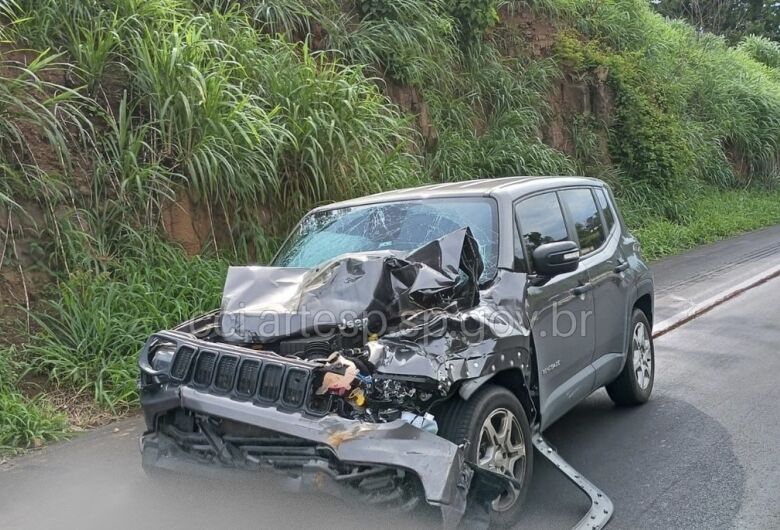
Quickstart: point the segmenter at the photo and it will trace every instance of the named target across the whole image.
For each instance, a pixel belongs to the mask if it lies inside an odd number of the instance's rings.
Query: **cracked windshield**
[[[314,212],[306,217],[283,247],[274,262],[275,266],[311,268],[345,253],[375,251],[410,251],[463,227],[469,227],[477,241],[485,267],[481,279],[488,280],[495,274],[497,257],[497,224],[495,202],[491,199],[448,199],[419,200],[384,203]]]

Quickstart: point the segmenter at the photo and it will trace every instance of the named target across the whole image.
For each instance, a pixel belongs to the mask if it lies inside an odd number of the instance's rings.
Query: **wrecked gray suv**
[[[306,485],[385,506],[412,507],[420,498],[440,508],[446,526],[455,526],[465,517],[496,526],[509,526],[519,515],[533,471],[533,445],[550,458],[541,432],[602,385],[617,404],[645,403],[653,387],[654,361],[652,340],[653,284],[636,240],[627,232],[607,187],[599,180],[571,177],[519,177],[434,185],[380,194],[314,209],[299,223],[270,266],[230,267],[220,309],[149,338],[140,355],[141,400],[148,430],[141,439],[143,465],[149,469],[224,466],[252,470],[275,469]],[[612,507],[596,501],[596,488],[572,470],[568,476],[594,499],[588,528],[607,523]],[[569,468],[562,460],[554,463],[564,472]]]

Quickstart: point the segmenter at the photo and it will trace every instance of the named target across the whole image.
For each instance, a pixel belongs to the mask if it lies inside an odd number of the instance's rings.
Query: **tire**
[[[466,457],[468,461],[478,463],[489,458],[489,454],[496,454],[495,458],[491,460],[493,466],[492,470],[512,475],[523,484],[519,490],[504,494],[495,501],[490,513],[491,527],[508,528],[514,525],[521,512],[530,485],[533,468],[533,447],[531,443],[531,432],[526,414],[517,397],[506,388],[490,385],[484,385],[467,402],[458,397],[447,403],[437,418],[439,425],[439,435],[459,445],[468,442]],[[494,428],[504,425],[503,418],[507,418],[507,424],[512,423],[512,433],[508,445],[516,446],[522,441],[524,455],[513,463],[514,457],[520,452],[502,451],[507,445],[501,446],[502,452],[486,451],[490,439],[495,441],[486,425],[489,418]],[[501,445],[496,443],[493,449]]]
[[[642,404],[648,401],[653,390],[655,368],[653,339],[650,324],[644,312],[639,309],[635,309],[632,314],[631,335],[628,351],[623,369],[617,378],[605,386],[608,394],[614,403],[621,406],[634,406]]]

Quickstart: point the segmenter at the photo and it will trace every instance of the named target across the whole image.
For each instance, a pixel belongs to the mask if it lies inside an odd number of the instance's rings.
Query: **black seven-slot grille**
[[[311,371],[303,367],[287,365],[280,362],[255,359],[235,354],[223,353],[207,350],[198,351],[189,346],[183,345],[178,348],[171,366],[170,375],[173,380],[212,393],[228,395],[236,399],[256,401],[263,404],[276,404],[285,409],[299,409],[304,407],[311,413],[320,414],[325,412],[320,404],[316,407],[305,407],[311,378]]]

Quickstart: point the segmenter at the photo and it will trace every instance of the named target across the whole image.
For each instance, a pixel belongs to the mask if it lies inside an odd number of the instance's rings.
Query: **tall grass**
[[[43,79],[42,74],[61,70],[68,65],[57,63],[59,56],[44,52],[33,56],[32,60],[26,64],[7,58],[0,53],[0,114],[0,151],[3,157],[19,164],[31,163],[37,165],[32,152],[28,148],[28,142],[24,132],[43,135],[63,166],[67,163],[69,151],[66,141],[68,127],[77,127],[79,131],[84,132],[84,127],[88,127],[88,121],[78,105],[80,99],[77,93],[65,87]]]
[[[682,252],[695,246],[709,243],[745,232],[780,223],[780,193],[776,190],[772,191],[752,190],[731,190],[725,191],[707,187],[693,202],[688,215],[684,220],[674,222],[661,216],[650,214],[643,208],[637,208],[629,202],[623,201],[622,208],[626,221],[641,242],[644,255],[651,261]]]
[[[756,61],[756,56],[771,64],[772,46],[755,39],[747,39],[739,49],[730,48],[722,38],[699,32],[681,21],[669,21],[654,13],[645,2],[630,0],[591,2],[584,0],[557,0],[551,12],[576,35],[573,45],[559,47],[569,53],[561,59],[584,76],[595,67],[606,68],[617,99],[616,122],[612,128],[610,152],[625,176],[625,193],[635,195],[638,184],[645,202],[653,202],[656,211],[675,219],[685,215],[691,200],[695,198],[702,183],[725,187],[743,186],[752,182],[773,183],[779,173],[780,131],[780,87],[776,69]]]
[[[439,132],[437,144],[426,156],[426,168],[438,180],[460,180],[493,176],[571,174],[574,170],[574,163],[562,153],[544,144],[540,138],[540,131],[544,123],[547,107],[543,95],[555,71],[547,61],[525,66],[518,58],[503,58],[491,43],[473,45],[464,55],[457,80],[450,86],[434,85],[423,91],[432,111],[432,120]]]
[[[159,329],[167,328],[218,306],[227,265],[225,261],[197,257],[188,259],[181,250],[154,237],[128,229],[121,234],[122,242],[112,255],[104,258],[97,271],[84,267],[60,281],[55,296],[33,314],[36,330],[29,343],[22,348],[21,353],[27,361],[28,370],[46,375],[52,382],[91,396],[98,403],[116,412],[124,409],[136,402],[137,353],[148,335]]]
[[[753,35],[744,38],[736,48],[745,53],[758,62],[763,64],[768,67],[775,69],[780,67],[780,44],[765,37]]]
[[[45,442],[60,439],[65,435],[67,423],[63,414],[59,412],[41,396],[31,399],[16,391],[6,391],[0,390],[0,455],[4,453],[13,453],[20,449],[40,446]]]
[[[367,9],[362,13],[356,12],[333,19],[326,19],[324,27],[327,32],[326,45],[329,49],[338,50],[350,63],[370,66],[374,71],[401,83],[418,87],[434,83],[441,85],[452,82],[454,73],[452,69],[458,59],[458,51],[453,19],[446,12],[445,3],[441,0],[395,0],[391,2],[381,2],[382,10]],[[359,18],[359,22],[353,23],[353,18]]]

